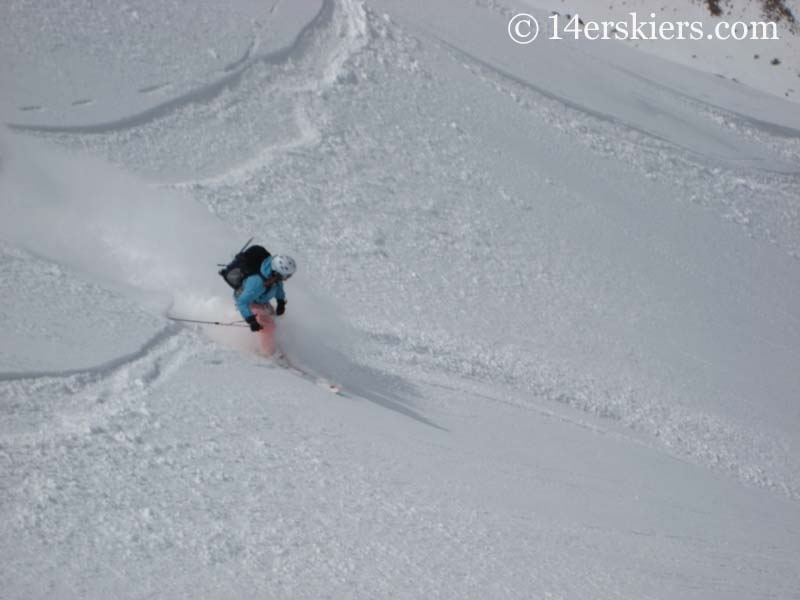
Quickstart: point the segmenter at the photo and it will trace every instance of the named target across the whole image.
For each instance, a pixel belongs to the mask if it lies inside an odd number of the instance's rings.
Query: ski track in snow
[[[196,184],[211,184],[237,180],[283,153],[300,152],[317,144],[320,135],[309,116],[309,99],[325,93],[342,75],[343,65],[368,42],[368,34],[363,3],[353,0],[324,0],[319,13],[303,29],[288,48],[263,55],[253,54],[241,59],[234,70],[215,81],[142,112],[109,122],[86,126],[32,126],[9,124],[12,129],[46,137],[71,147],[84,148],[81,135],[90,135],[93,147],[105,147],[112,157],[122,149],[124,153],[116,158],[125,164],[145,158],[149,164],[145,170],[159,174],[158,170],[168,157],[159,155],[170,130],[215,127],[222,121],[230,129],[215,134],[213,143],[223,145],[212,159],[200,167],[189,157],[186,171],[202,171],[204,167],[212,172],[205,177],[176,178],[168,174],[169,184],[179,189],[189,189]],[[245,118],[250,145],[243,148],[228,147],[223,136],[233,138],[231,120],[235,118]],[[131,155],[124,152],[124,146],[140,144],[142,136],[153,140],[149,157],[137,152]],[[242,156],[230,165],[220,161],[219,156]]]
[[[101,134],[139,127],[166,116],[170,113],[187,107],[193,104],[206,104],[218,97],[223,90],[236,87],[246,71],[254,65],[260,63],[276,65],[284,64],[296,59],[302,54],[304,40],[312,36],[315,29],[324,26],[332,11],[333,0],[323,0],[320,11],[307,25],[300,30],[293,41],[285,47],[263,54],[257,54],[258,40],[254,38],[241,57],[224,66],[221,70],[219,78],[140,112],[111,121],[85,125],[34,125],[14,123],[6,123],[12,130],[41,133]],[[138,91],[145,94],[164,89],[171,84],[166,83],[148,86]],[[85,104],[92,101],[91,100],[79,102]]]
[[[0,436],[4,443],[19,443],[20,439],[44,439],[54,436],[90,433],[102,429],[109,417],[121,412],[135,410],[133,406],[138,399],[150,393],[192,353],[192,337],[179,327],[168,326],[137,351],[95,367],[46,373],[3,374],[0,378],[0,397],[3,415]],[[20,423],[24,424],[23,430],[16,429]]]
[[[168,338],[176,334],[178,326],[170,324],[166,326],[159,332],[142,345],[140,349],[134,352],[114,358],[97,366],[81,368],[45,371],[34,371],[0,372],[0,382],[19,380],[29,380],[41,378],[55,378],[70,377],[75,375],[88,376],[95,376],[100,378],[106,374],[135,361],[144,358],[150,351],[158,346]]]

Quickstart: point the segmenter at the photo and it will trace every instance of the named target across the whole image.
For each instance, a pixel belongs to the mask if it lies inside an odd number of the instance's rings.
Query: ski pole
[[[243,246],[239,253],[244,252],[244,251],[250,244],[254,238],[252,237],[247,240],[247,241]]]
[[[173,321],[202,324],[210,325],[223,326],[243,327],[248,326],[244,321],[237,321],[225,323],[217,321],[211,321],[190,319],[171,317],[173,316],[167,316],[167,318]]]
[[[247,241],[237,254],[236,256],[237,256],[243,252],[250,244],[254,238],[252,237],[247,240]],[[219,264],[219,262],[217,266],[219,266],[223,267],[228,266],[225,264]]]

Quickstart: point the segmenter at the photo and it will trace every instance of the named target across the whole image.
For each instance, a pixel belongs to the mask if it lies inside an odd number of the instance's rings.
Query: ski
[[[342,387],[338,384],[330,381],[323,377],[318,376],[307,370],[294,364],[286,355],[278,351],[271,359],[273,363],[314,384],[332,393],[339,395],[343,395]]]

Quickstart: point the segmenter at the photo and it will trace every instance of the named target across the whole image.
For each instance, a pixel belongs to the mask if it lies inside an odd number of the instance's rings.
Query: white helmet
[[[294,259],[286,255],[275,255],[272,259],[271,267],[272,271],[282,276],[284,280],[288,279],[296,272],[296,263]]]

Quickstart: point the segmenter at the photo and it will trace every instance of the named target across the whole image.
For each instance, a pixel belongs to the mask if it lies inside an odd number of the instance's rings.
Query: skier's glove
[[[262,329],[261,325],[259,324],[255,315],[250,315],[252,316],[247,317],[246,321],[249,325],[252,332],[256,332]]]
[[[286,309],[286,301],[284,300],[279,300],[278,299],[277,304],[276,314],[280,316],[284,314]]]

